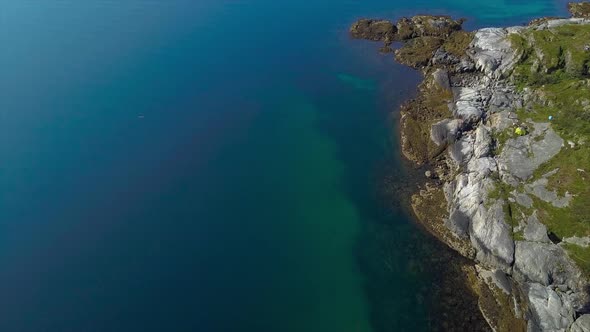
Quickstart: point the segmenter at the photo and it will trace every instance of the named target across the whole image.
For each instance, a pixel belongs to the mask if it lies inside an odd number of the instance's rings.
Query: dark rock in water
[[[580,2],[578,3],[572,2],[568,4],[568,9],[572,17],[579,18],[590,18],[590,2],[586,1],[584,2]]]
[[[350,33],[353,38],[370,40],[377,41],[383,41],[387,43],[391,43],[394,39],[397,29],[392,22],[385,20],[361,19],[356,22],[352,25],[350,29]]]

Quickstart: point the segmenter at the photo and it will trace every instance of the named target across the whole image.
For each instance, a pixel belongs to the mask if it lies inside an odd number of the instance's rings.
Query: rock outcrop
[[[565,141],[549,122],[524,118],[521,111],[534,100],[533,89],[516,89],[514,74],[526,53],[514,45],[512,37],[560,26],[590,24],[590,20],[577,18],[537,20],[527,27],[485,28],[468,35],[461,31],[461,21],[439,16],[418,16],[389,25],[380,21],[362,20],[354,24],[351,32],[354,37],[387,42],[394,40],[403,41],[403,46],[394,53],[399,62],[421,70],[425,77],[417,96],[402,108],[402,147],[405,156],[421,165],[429,165],[431,182],[412,200],[416,214],[430,231],[453,248],[476,261],[481,310],[493,330],[504,331],[526,329],[530,331],[590,331],[590,315],[585,315],[588,301],[587,277],[541,220],[536,206],[543,203],[560,210],[569,206],[576,197],[568,192],[562,193],[550,188],[550,179],[558,170],[542,175],[537,174],[539,169],[563,150]],[[446,201],[445,216],[438,209],[433,220],[425,210],[430,201],[437,203],[429,207],[441,205],[441,196]],[[574,17],[584,17],[587,4],[569,5]],[[568,244],[589,244],[588,237],[570,237]],[[517,126],[526,128],[526,135],[511,135]],[[457,47],[459,33],[471,39]],[[494,310],[494,305],[508,307],[503,310]],[[492,302],[483,294],[492,294]]]

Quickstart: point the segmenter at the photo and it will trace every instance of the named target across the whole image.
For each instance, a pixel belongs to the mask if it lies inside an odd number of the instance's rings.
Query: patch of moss
[[[461,30],[451,34],[445,41],[442,47],[449,53],[457,57],[461,57],[464,56],[469,45],[472,41],[474,36],[474,32],[468,32]]]
[[[576,235],[581,236],[590,236],[590,174],[587,169],[590,165],[590,147],[586,146],[580,146],[576,148],[565,148],[555,157],[540,167],[535,173],[535,178],[539,178],[543,175],[553,170],[558,169],[556,173],[549,177],[548,190],[556,190],[561,197],[567,192],[574,195],[569,207],[564,208],[556,208],[550,204],[543,202],[538,203],[539,207],[542,211],[544,216],[544,222],[549,226],[550,230],[557,234],[559,237]]]
[[[402,111],[403,116],[401,129],[403,138],[402,146],[404,154],[407,158],[422,164],[437,156],[446,148],[444,145],[438,146],[431,140],[430,135],[431,125],[441,120],[452,117],[452,114],[448,107],[448,103],[452,100],[452,93],[448,90],[442,88],[434,84],[429,84],[426,82],[422,85],[418,98],[403,106]]]
[[[414,38],[405,43],[401,48],[396,51],[395,56],[397,61],[405,65],[416,68],[424,67],[428,64],[434,53],[443,43],[443,39],[438,37],[426,36]]]
[[[512,34],[510,38],[512,45],[521,55],[521,62],[514,70],[513,77],[519,86],[541,86],[545,84],[552,84],[560,82],[568,78],[583,78],[589,76],[590,53],[587,48],[590,37],[590,25],[564,25],[553,29],[539,30],[530,29],[519,34]]]
[[[513,239],[516,241],[524,241],[525,239],[523,233],[523,231],[517,231],[519,232],[514,232],[513,235]]]
[[[585,216],[582,220],[581,216],[573,211],[577,209],[573,207],[561,208],[556,208],[550,203],[544,202],[533,196],[534,206],[538,212],[538,216],[540,221],[547,226],[548,231],[554,233],[559,238],[575,236],[590,236],[590,223]]]
[[[573,244],[567,244],[567,243],[562,246],[567,252],[569,257],[573,259],[586,275],[590,275],[590,247],[583,247]]]

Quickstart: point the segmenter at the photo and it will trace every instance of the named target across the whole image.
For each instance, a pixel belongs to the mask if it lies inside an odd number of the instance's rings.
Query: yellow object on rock
[[[527,135],[526,134],[526,130],[521,127],[517,127],[515,130],[515,134],[521,136]]]

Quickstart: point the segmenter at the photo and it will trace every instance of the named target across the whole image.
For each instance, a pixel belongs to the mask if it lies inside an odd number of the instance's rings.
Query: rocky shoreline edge
[[[590,38],[590,2],[568,4],[572,18],[538,18],[525,26],[480,29],[472,32],[462,30],[462,21],[446,16],[421,15],[392,22],[387,20],[360,19],[350,27],[352,38],[383,42],[380,53],[394,53],[396,61],[421,71],[424,76],[416,97],[402,105],[400,124],[402,152],[406,158],[426,168],[427,182],[412,196],[411,204],[416,217],[429,232],[462,255],[474,261],[476,265],[464,269],[469,285],[478,296],[479,309],[493,331],[590,331],[590,302],[588,277],[590,269],[590,230],[584,213],[590,199],[590,185],[586,182],[586,167],[590,172],[590,150],[586,150],[586,138],[590,136],[584,123],[590,120],[590,68]],[[398,41],[402,46],[395,50],[391,46]]]

